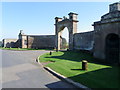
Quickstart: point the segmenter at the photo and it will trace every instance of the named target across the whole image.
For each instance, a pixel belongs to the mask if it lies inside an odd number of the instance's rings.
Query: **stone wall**
[[[90,50],[90,52],[93,48],[94,41],[93,40],[94,33],[92,30],[91,32],[77,33],[74,34],[74,49],[79,50]]]
[[[27,37],[28,43],[27,41],[28,48],[55,48],[55,35],[42,35],[36,36],[32,35],[28,35]]]

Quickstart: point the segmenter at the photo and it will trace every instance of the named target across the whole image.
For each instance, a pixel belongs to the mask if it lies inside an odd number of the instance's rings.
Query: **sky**
[[[94,30],[93,26],[91,25],[95,22],[100,20],[102,15],[103,15],[109,12],[109,4],[111,4],[114,2],[2,2],[2,30],[0,33],[0,40],[2,40],[4,38],[18,38],[19,31],[22,30],[25,34],[36,35],[54,35],[55,33],[55,25],[54,27],[55,21],[54,17],[61,17],[65,16],[68,17],[68,13],[73,12],[78,14],[78,29],[77,31],[78,33],[83,32],[90,31]],[[64,30],[63,38],[64,37],[68,37],[67,30]],[[1,2],[0,4],[1,6]]]

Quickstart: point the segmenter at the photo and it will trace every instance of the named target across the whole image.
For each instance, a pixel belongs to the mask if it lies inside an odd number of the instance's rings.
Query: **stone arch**
[[[62,36],[63,32],[65,29],[66,27],[67,29],[68,34],[69,34],[70,34],[70,30],[68,26],[63,26],[65,25],[61,26],[62,27],[58,28],[58,36],[59,34],[58,40],[61,40],[57,42],[60,42],[58,43],[60,47],[59,46],[59,51],[62,47],[62,42],[61,38],[64,38]],[[69,38],[73,38],[69,35],[68,35],[69,39],[69,42],[72,42],[70,41],[71,39]],[[69,44],[68,46],[70,46]]]
[[[62,31],[63,31],[65,27],[67,27],[69,35],[69,50],[73,50],[74,46],[73,41],[73,37],[74,33],[77,33],[77,21],[78,23],[77,19],[77,15],[79,14],[73,13],[69,13],[68,16],[69,14],[69,19],[65,18],[64,19],[57,17],[55,19],[55,28],[56,42],[56,49],[59,50],[60,50],[60,37],[62,33]]]
[[[105,47],[106,51],[105,49],[106,57],[106,61],[112,63],[120,63],[119,57],[120,49],[120,40],[119,35],[112,33],[111,33],[106,36],[105,44],[106,42]]]

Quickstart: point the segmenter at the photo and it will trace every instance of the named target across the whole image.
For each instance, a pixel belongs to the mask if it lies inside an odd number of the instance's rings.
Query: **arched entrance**
[[[106,61],[110,63],[119,63],[119,59],[120,47],[119,36],[116,34],[109,34],[108,36],[107,34],[106,41]]]
[[[60,49],[63,50],[68,50],[69,48],[69,32],[67,27],[66,27],[60,32],[62,32],[61,35],[60,40],[61,38],[60,45]]]
[[[63,18],[56,17],[55,20],[55,27],[56,41],[56,49],[59,50],[60,50],[60,42],[61,38],[60,38],[62,34],[62,30],[63,31],[65,27],[67,27],[69,34],[69,50],[73,50],[74,46],[73,41],[73,37],[74,33],[77,33],[77,21],[78,23],[77,19],[77,15],[79,14],[73,13],[69,13],[68,16],[69,14],[69,19],[65,17]]]

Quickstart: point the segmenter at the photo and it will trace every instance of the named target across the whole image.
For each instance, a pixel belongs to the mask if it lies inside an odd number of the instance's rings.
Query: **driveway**
[[[2,52],[2,87],[5,88],[75,88],[74,86],[59,79],[55,77],[51,74],[42,68],[43,67],[36,62],[36,58],[40,55],[44,54],[45,53],[49,51],[40,50],[42,51],[19,51],[5,50],[1,50]]]

